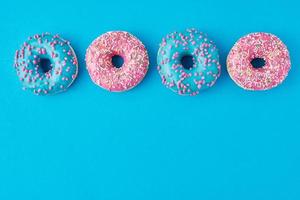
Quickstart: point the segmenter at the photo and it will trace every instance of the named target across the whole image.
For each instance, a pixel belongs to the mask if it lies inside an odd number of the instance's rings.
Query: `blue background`
[[[300,200],[300,107],[299,48],[300,50],[299,2],[290,0],[214,1],[168,1],[156,0],[148,1],[61,1],[57,0],[43,1],[2,1],[0,5],[0,200],[30,199],[57,200],[63,199],[82,200],[115,200],[119,199],[130,200],[175,200],[190,199],[267,200],[271,199]],[[182,97],[165,88],[162,84],[156,68],[156,54],[161,37],[175,30],[182,30],[189,27],[198,28],[207,33],[216,43],[220,49],[222,65],[222,76],[214,87],[195,97]],[[77,54],[80,64],[80,73],[74,84],[67,92],[53,96],[40,97],[23,91],[13,68],[14,53],[29,35],[45,32],[59,33],[63,38],[70,40]],[[137,36],[146,46],[149,52],[151,63],[149,72],[142,83],[131,91],[123,93],[110,93],[93,84],[85,68],[84,56],[86,48],[99,35],[110,30],[126,30]],[[242,90],[230,79],[225,66],[225,59],[230,49],[236,40],[248,33],[258,31],[270,32],[280,37],[289,48],[292,61],[292,69],[287,79],[281,86],[267,92],[250,92]]]

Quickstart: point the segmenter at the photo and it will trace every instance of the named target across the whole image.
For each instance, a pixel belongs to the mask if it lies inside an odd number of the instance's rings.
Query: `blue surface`
[[[185,199],[226,200],[278,200],[300,200],[300,125],[299,121],[300,109],[299,48],[300,50],[299,4],[296,0],[292,1],[271,0],[234,1],[174,1],[166,2],[153,0],[148,2],[138,1],[62,1],[40,1],[2,1],[0,7],[0,172],[0,200],[38,199],[107,200],[158,200],[162,199],[179,200]],[[170,32],[188,27],[195,27],[207,32],[216,43],[221,51],[223,71],[222,76],[214,87],[195,97],[182,97],[165,88],[162,84],[158,73],[155,68],[156,53],[161,38]],[[80,61],[80,75],[68,92],[54,96],[40,97],[22,91],[13,67],[14,52],[28,36],[47,31],[58,34],[71,41]],[[110,93],[98,87],[92,83],[85,68],[84,59],[85,50],[95,37],[109,30],[126,30],[138,36],[148,48],[151,60],[151,66],[146,78],[137,88],[125,93]],[[229,77],[225,68],[226,55],[236,40],[247,33],[256,31],[270,32],[280,37],[289,48],[292,60],[292,69],[286,81],[276,89],[264,92],[247,92],[238,87]]]

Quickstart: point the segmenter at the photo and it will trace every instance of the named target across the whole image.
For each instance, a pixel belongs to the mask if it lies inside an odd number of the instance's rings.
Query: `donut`
[[[16,68],[17,75],[22,83],[24,90],[28,90],[37,95],[44,95],[53,94],[64,91],[71,85],[77,76],[78,70],[78,62],[74,51],[69,42],[61,38],[57,35],[52,35],[48,33],[41,34],[37,34],[31,37],[22,45],[20,49],[16,51],[14,67]],[[43,63],[48,63],[48,66],[43,66]]]
[[[145,76],[148,70],[149,63],[149,59],[147,51],[145,47],[140,40],[139,41],[136,37],[129,33],[124,31],[112,31],[104,34],[95,39],[88,48],[86,54],[86,64],[88,72],[93,82],[97,85],[109,91],[114,92],[120,92],[130,90],[141,82]],[[113,65],[112,58],[115,56],[121,56],[124,61],[123,65],[119,68],[118,68]]]
[[[235,44],[231,50],[227,58],[227,69],[230,76],[236,84],[243,88],[247,90],[267,90],[273,88],[277,86],[285,80],[291,67],[291,63],[290,59],[289,52],[286,46],[279,38],[272,34],[268,33],[258,32],[260,33],[252,33],[245,36],[239,39]],[[263,62],[260,66],[256,66],[251,63],[257,59],[261,59]]]
[[[158,51],[157,60],[158,66],[157,68],[161,77],[163,85],[180,95],[188,95],[193,96],[199,94],[199,92],[213,86],[220,75],[221,69],[218,50],[213,41],[208,38],[206,34],[201,32],[196,29],[187,29],[186,31],[180,32],[174,32],[169,34],[163,38]],[[189,67],[185,67],[182,62],[185,57],[189,57],[192,59],[192,63],[190,63]]]

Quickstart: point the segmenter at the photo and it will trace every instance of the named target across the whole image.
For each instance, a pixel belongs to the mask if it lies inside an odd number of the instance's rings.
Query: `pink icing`
[[[143,79],[147,72],[149,64],[149,60],[146,48],[144,46],[137,38],[127,32],[119,31],[114,32],[108,32],[102,35],[92,42],[92,43],[87,50],[86,55],[86,59],[87,69],[94,83],[110,91],[118,92],[128,90],[134,87],[140,83]],[[111,58],[116,55],[120,55],[124,59],[124,63],[121,68],[114,67]]]
[[[240,86],[245,89],[250,90],[266,90],[275,87],[284,81],[288,74],[291,65],[289,53],[287,48],[283,42],[277,37],[271,34],[265,33],[252,33],[240,39],[234,46],[231,50],[227,58],[227,68],[230,75],[233,80]],[[261,58],[265,60],[265,65],[261,68],[255,68],[251,65],[251,61],[256,58]]]

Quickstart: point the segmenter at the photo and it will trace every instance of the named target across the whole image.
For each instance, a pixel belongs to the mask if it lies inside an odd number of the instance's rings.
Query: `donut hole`
[[[39,62],[39,66],[43,73],[49,72],[52,68],[52,65],[50,59],[46,58],[41,58]]]
[[[192,68],[193,68],[194,62],[193,56],[191,55],[184,55],[181,59],[181,64],[183,67],[183,68],[188,70]]]
[[[112,62],[113,66],[117,68],[121,68],[123,66],[124,62],[124,60],[122,56],[118,55],[114,55],[113,57],[112,55]]]
[[[254,58],[253,60],[252,58],[251,64],[253,68],[257,69],[262,68],[266,65],[266,61],[262,58]]]

